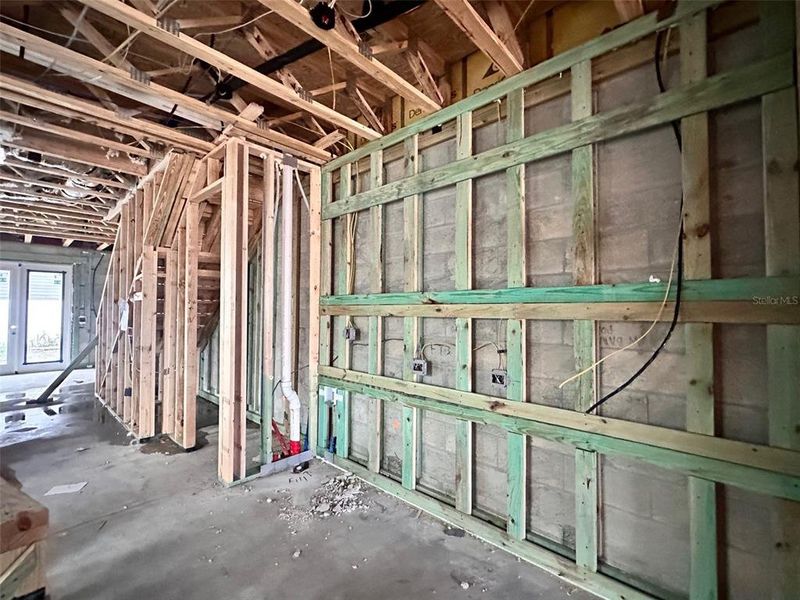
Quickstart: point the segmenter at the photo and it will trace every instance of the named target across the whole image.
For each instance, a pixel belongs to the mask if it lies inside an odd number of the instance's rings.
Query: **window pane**
[[[9,321],[8,323],[10,305],[10,270],[0,270],[0,365],[4,365],[8,363]]]
[[[64,274],[55,272],[28,271],[27,308],[26,337],[26,363],[60,362],[62,358],[63,290]]]

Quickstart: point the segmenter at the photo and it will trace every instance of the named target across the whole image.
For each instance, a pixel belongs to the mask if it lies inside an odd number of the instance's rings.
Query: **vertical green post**
[[[472,265],[472,193],[473,183],[472,179],[456,183],[455,216],[455,288],[461,290],[471,289],[473,284]],[[455,429],[456,445],[455,501],[457,509],[467,514],[472,512],[473,491],[472,486],[473,460],[473,422],[466,420],[457,420]],[[455,380],[456,390],[472,391],[472,318],[456,318],[456,367]],[[472,112],[468,111],[458,116],[456,130],[456,159],[468,158],[472,153]]]
[[[370,292],[375,293],[381,293],[384,289],[383,242],[383,206],[375,206],[370,209],[371,223],[371,253]],[[370,420],[368,468],[375,473],[380,471],[382,444],[383,422],[383,400],[378,398],[370,398]],[[376,316],[369,316],[368,373],[380,375],[382,371],[382,317]],[[383,150],[377,150],[370,155],[370,189],[376,189],[383,185]]]
[[[320,294],[325,295],[330,294],[332,290],[332,275],[331,271],[332,251],[332,220],[323,220],[321,224],[321,267]],[[325,401],[325,389],[320,388],[318,406],[317,453],[323,455],[327,447],[331,415],[330,406]],[[331,336],[332,318],[328,316],[320,316],[320,365],[331,365]],[[331,201],[332,189],[332,172],[324,169],[321,174],[321,202],[323,210]]]
[[[353,248],[353,241],[355,221],[354,214],[343,216],[343,231],[336,245],[337,294],[352,294],[351,283]],[[346,459],[349,455],[350,437],[350,391],[342,390],[336,405],[336,455]],[[337,342],[337,351],[338,359],[336,365],[342,368],[349,369],[351,364],[351,342],[344,337],[343,333],[350,317],[344,316],[338,319],[338,326],[334,332]],[[340,168],[340,192],[338,200],[343,200],[351,195],[352,183],[351,163],[347,163]]]
[[[594,148],[589,145],[573,149],[571,160],[573,205],[574,272],[572,281],[576,285],[590,285],[596,283],[597,275],[595,239]],[[597,571],[598,535],[598,454],[578,448],[575,452],[575,548],[577,564],[592,571]],[[591,60],[584,60],[571,68],[571,109],[573,122],[589,116],[593,113]],[[596,323],[591,320],[575,320],[573,324],[573,342],[576,369],[580,371],[590,366],[597,359]],[[575,410],[585,411],[594,403],[597,393],[597,374],[595,369],[578,379]]]
[[[421,290],[422,256],[422,202],[419,194],[404,198],[404,291],[409,292]],[[419,409],[403,405],[402,412],[402,435],[403,447],[402,470],[402,485],[408,489],[414,489],[416,485],[418,453],[418,431]],[[420,319],[416,317],[404,317],[404,351],[403,380],[414,381],[414,375],[411,369],[411,363],[419,347],[420,327]],[[404,141],[405,174],[410,177],[418,173],[418,136],[415,134]]]
[[[506,169],[507,221],[508,232],[507,237],[508,254],[507,258],[508,286],[512,288],[526,286],[525,183],[525,168],[523,164]],[[527,502],[526,498],[527,476],[527,440],[525,435],[508,432],[507,497],[507,533],[517,539],[525,539],[527,526]],[[508,378],[507,396],[509,400],[524,402],[526,398],[526,320],[510,319],[507,323],[507,344]],[[524,138],[524,88],[510,91],[507,97],[507,141],[512,142]]]
[[[682,139],[682,185],[684,197],[684,222],[686,233],[684,244],[684,277],[690,279],[706,279],[712,277],[711,250],[710,187],[708,113],[701,113],[681,119]],[[716,483],[690,476],[688,481],[690,520],[690,599],[709,600],[718,598]],[[715,432],[713,323],[689,323],[684,326],[686,356],[689,367],[689,384],[687,390],[687,430],[714,436]],[[680,22],[680,62],[682,83],[693,83],[707,78],[707,15],[705,10]]]
[[[798,181],[798,127],[796,86],[762,96],[762,133],[766,275],[797,275],[800,270],[800,191]],[[796,450],[800,448],[800,325],[767,325],[767,385],[769,432],[769,445]],[[764,595],[775,598],[793,598],[800,586],[800,515],[800,503],[776,499],[773,509],[773,555],[770,563],[774,573],[770,578],[772,589]],[[763,43],[764,57],[786,52],[797,53],[795,31],[797,5],[793,1],[760,2],[760,27]]]

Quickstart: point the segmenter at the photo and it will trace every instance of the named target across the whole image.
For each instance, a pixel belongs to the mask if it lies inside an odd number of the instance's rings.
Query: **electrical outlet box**
[[[427,360],[423,359],[413,359],[411,365],[411,370],[413,374],[421,376],[425,376],[429,374],[429,364]]]
[[[343,334],[344,338],[351,342],[357,341],[359,333],[358,329],[351,325],[349,325],[344,329]]]
[[[491,384],[506,388],[508,383],[507,371],[503,369],[493,369],[490,374],[491,378]]]

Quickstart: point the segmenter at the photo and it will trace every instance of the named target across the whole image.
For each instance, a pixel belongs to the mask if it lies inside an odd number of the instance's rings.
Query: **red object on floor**
[[[290,455],[295,455],[300,453],[301,451],[301,445],[300,441],[290,441]]]

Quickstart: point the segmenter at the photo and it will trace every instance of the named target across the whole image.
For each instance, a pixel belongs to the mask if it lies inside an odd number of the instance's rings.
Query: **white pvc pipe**
[[[293,241],[292,237],[293,223],[293,168],[284,164],[282,176],[282,225],[281,230],[282,252],[282,282],[281,286],[282,302],[282,327],[281,390],[289,405],[290,431],[290,445],[292,454],[298,453],[302,450],[300,446],[300,416],[301,408],[299,396],[292,386],[292,306],[293,288],[292,284],[293,274]]]

